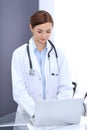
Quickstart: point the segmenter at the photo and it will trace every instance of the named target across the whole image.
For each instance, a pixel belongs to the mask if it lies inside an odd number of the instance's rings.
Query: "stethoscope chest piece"
[[[35,71],[32,69],[29,70],[29,75],[31,76],[35,76]]]

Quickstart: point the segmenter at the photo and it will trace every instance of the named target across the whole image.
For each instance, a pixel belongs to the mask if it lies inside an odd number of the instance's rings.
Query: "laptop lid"
[[[72,124],[76,124],[80,123],[81,115],[82,115],[83,103],[83,99],[64,99],[62,100],[44,100],[38,101],[36,102],[35,115],[35,120],[34,125],[37,126],[54,126],[63,125]]]

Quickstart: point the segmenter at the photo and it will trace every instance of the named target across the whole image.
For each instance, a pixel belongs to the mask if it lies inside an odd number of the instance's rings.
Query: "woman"
[[[16,49],[13,53],[12,60],[12,75],[13,93],[13,97],[15,101],[16,101],[18,105],[17,112],[20,113],[21,113],[21,119],[23,119],[24,115],[23,113],[26,113],[26,116],[32,117],[34,115],[35,103],[37,100],[56,99],[72,98],[73,94],[73,89],[72,84],[68,70],[67,63],[65,58],[62,52],[58,49],[56,49],[56,52],[55,52],[54,45],[49,40],[53,27],[54,23],[52,17],[47,11],[41,10],[42,11],[38,11],[33,14],[30,19],[30,29],[32,33],[32,36],[28,44],[26,43],[20,47]],[[30,61],[31,59],[32,64],[31,66]],[[31,58],[29,61],[29,57]],[[57,54],[54,53],[56,53],[57,52]]]

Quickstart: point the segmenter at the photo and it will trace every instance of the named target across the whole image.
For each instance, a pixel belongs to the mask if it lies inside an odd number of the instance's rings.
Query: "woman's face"
[[[49,38],[51,34],[52,30],[53,27],[51,22],[49,22],[42,24],[38,25],[33,28],[32,28],[31,24],[30,27],[31,31],[32,31],[35,43],[37,44],[40,43],[38,44],[42,44],[46,43]]]

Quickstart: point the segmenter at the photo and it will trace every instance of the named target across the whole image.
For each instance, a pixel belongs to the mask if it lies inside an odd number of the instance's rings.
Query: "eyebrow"
[[[48,29],[45,31],[50,31],[52,29]],[[38,28],[39,31],[41,31],[43,30]]]

